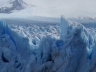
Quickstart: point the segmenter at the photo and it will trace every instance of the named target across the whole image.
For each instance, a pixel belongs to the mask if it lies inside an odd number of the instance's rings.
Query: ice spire
[[[69,23],[62,15],[61,17],[61,25],[60,23],[61,31],[61,39],[63,39],[64,40],[67,34],[67,29],[69,25]]]

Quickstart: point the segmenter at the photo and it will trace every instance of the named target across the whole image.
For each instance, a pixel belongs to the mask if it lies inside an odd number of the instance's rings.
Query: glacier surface
[[[29,21],[27,25],[25,22],[22,22],[18,21],[16,25],[15,23],[16,23],[15,21],[11,22],[13,21],[0,20],[0,56],[0,72],[96,72],[96,57],[95,59],[96,53],[96,39],[95,41],[96,36],[96,32],[95,28],[88,26],[84,25],[86,24],[75,23],[77,22],[72,22],[62,17],[61,18],[61,23],[54,24],[54,23],[47,22],[47,24],[44,22],[39,22],[32,24]]]

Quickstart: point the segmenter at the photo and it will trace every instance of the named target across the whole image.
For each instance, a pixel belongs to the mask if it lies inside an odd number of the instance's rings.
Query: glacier
[[[95,37],[96,39],[96,33],[95,28],[90,28],[90,25],[89,27],[84,24],[83,24],[76,22],[70,21],[66,19],[63,17],[61,17],[61,23],[53,24],[49,24],[51,23],[44,24],[42,21],[41,23],[39,22],[36,24],[23,24],[20,21],[15,24],[13,24],[17,22],[13,21],[13,23],[9,22],[9,24],[7,20],[0,20],[0,56],[0,72],[96,72],[96,57],[95,59],[96,53],[96,42]]]

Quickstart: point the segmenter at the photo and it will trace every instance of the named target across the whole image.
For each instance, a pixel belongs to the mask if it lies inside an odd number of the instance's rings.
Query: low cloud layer
[[[59,16],[63,15],[67,17],[76,17],[83,16],[96,17],[96,0],[24,0],[25,2],[32,5],[36,5],[37,6],[33,8],[31,13],[34,15],[44,16],[55,17],[61,17]],[[10,1],[8,0],[0,0],[0,4],[2,4],[4,2]]]

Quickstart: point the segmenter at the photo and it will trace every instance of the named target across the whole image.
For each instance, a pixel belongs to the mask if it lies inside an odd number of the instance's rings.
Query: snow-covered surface
[[[13,19],[3,18],[3,20],[0,20],[0,56],[0,72],[96,72],[96,49],[96,32],[94,27],[87,26],[89,25],[89,23],[83,24],[82,26],[82,24],[74,22],[72,22],[62,17],[61,18],[61,22],[59,23],[60,22],[40,21],[35,21],[23,19]],[[83,26],[84,25],[85,25],[85,27]]]

